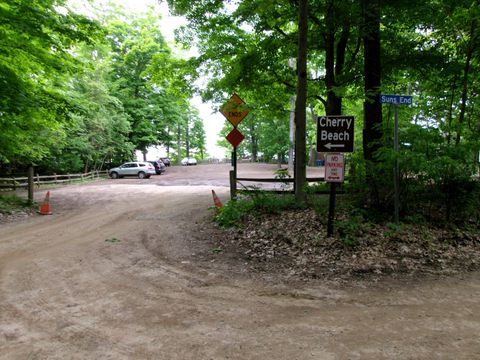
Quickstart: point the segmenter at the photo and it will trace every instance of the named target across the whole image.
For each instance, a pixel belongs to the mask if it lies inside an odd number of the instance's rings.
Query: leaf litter
[[[279,214],[267,214],[249,217],[237,228],[221,229],[214,240],[215,246],[225,250],[217,256],[223,256],[229,253],[243,262],[250,272],[275,273],[289,278],[304,279],[320,278],[336,280],[358,278],[376,278],[384,276],[411,275],[448,275],[480,270],[480,237],[478,228],[466,229],[418,224],[381,224],[365,223],[354,226],[346,226],[340,213],[337,217],[334,236],[327,237],[326,220],[311,209],[283,211]]]

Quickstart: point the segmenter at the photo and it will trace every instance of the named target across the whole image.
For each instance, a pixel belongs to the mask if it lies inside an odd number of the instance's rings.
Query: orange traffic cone
[[[48,191],[45,197],[45,199],[39,210],[39,214],[44,215],[51,215],[52,213],[50,210],[49,205],[50,191]]]
[[[214,191],[213,189],[212,192],[212,193],[214,204],[217,209],[222,208],[223,208],[223,205],[218,197]]]

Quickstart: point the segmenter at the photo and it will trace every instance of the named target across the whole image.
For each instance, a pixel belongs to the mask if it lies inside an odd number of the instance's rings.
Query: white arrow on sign
[[[341,148],[345,147],[345,144],[333,144],[329,143],[324,146],[328,149],[337,148]]]

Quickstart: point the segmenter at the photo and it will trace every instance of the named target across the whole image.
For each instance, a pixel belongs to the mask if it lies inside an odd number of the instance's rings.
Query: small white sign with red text
[[[332,153],[330,154],[326,154],[325,159],[325,182],[344,182],[344,155],[341,153]]]

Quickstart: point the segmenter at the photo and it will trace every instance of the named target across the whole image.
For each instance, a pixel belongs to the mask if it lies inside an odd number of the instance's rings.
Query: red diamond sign
[[[238,147],[238,146],[243,140],[245,138],[243,134],[236,128],[234,128],[226,137],[227,140],[231,143],[234,148]]]

